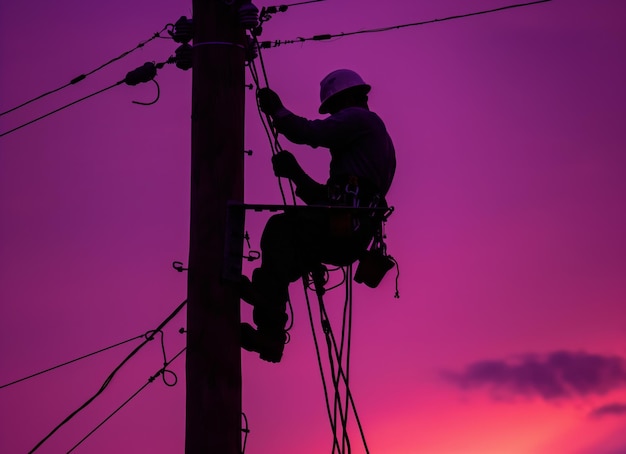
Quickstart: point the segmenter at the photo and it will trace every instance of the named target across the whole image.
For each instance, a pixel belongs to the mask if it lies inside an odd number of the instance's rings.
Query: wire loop
[[[160,87],[158,83],[155,79],[152,79],[152,82],[156,85],[157,91],[157,93],[156,98],[152,101],[146,103],[137,101],[132,101],[132,103],[139,105],[147,106],[154,105],[160,98]]]

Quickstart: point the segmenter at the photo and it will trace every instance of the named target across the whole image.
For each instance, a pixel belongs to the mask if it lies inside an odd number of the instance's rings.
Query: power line
[[[288,7],[302,5],[307,4],[321,2],[326,0],[307,0],[309,1],[304,1],[296,3],[281,5],[282,6]]]
[[[19,379],[6,384],[0,386],[0,389],[10,386],[35,377],[54,370],[59,368],[87,358],[114,348],[133,341],[142,337],[146,337],[147,333],[133,337],[96,351],[79,357],[57,365],[41,371]]]
[[[172,386],[165,381],[164,375],[167,370],[166,368],[182,354],[187,349],[184,347],[169,361],[165,362],[163,367],[157,371],[154,375],[150,376],[146,383],[143,385],[125,401],[119,406],[101,422],[70,449],[66,452],[68,454],[73,451],[102,426],[133,399],[142,391],[156,379],[159,375],[163,376],[164,383],[168,386]]]
[[[128,73],[125,78],[109,86],[97,91],[54,110],[2,133],[0,133],[0,137],[3,137],[9,134],[50,116],[72,106],[111,89],[123,83],[133,86],[143,82],[147,82],[151,80],[155,77],[157,69],[161,69],[166,64],[172,63],[176,60],[174,57],[170,57],[167,61],[158,64],[150,63],[146,63],[142,66]],[[134,103],[146,105],[154,103],[141,103],[134,101]]]
[[[334,38],[339,38],[353,35],[384,32],[404,28],[464,18],[481,15],[517,8],[529,6],[552,1],[553,0],[538,0],[533,2],[509,5],[497,8],[458,15],[451,16],[439,19],[434,19],[423,21],[378,28],[360,30],[351,32],[344,32],[333,34],[321,34],[306,38],[300,37],[290,40],[264,41],[260,43],[261,47],[266,48],[277,47],[288,44],[301,43],[308,41],[317,41],[328,40]]]
[[[160,31],[155,33],[152,37],[139,43],[138,45],[101,65],[94,69],[86,73],[84,73],[74,78],[69,82],[57,88],[44,93],[21,104],[10,109],[0,113],[0,117],[25,106],[33,102],[64,89],[70,86],[78,83],[85,79],[90,75],[127,56],[136,50],[141,48],[150,42],[157,38],[161,38],[160,34],[170,27],[174,27],[174,24],[166,24]]]
[[[34,119],[28,122],[0,134],[0,137],[3,137],[22,128],[41,120],[45,118],[61,111],[71,106],[81,102],[99,94],[109,90],[123,83],[125,80],[121,80],[105,88],[90,94],[84,97],[63,106]]]
[[[103,393],[119,370],[151,340],[153,339],[155,335],[163,329],[180,311],[187,304],[187,300],[185,300],[155,329],[151,331],[151,334],[124,359],[109,375],[105,380],[99,390],[79,407],[69,415],[42,439],[41,439],[29,453],[31,454],[41,447],[52,435],[81,411],[94,401],[97,397]]]
[[[325,1],[326,0],[309,0],[306,1],[288,4],[284,4],[272,6],[264,7],[262,9],[260,15],[262,17],[266,14],[274,14],[278,12],[286,12],[289,7],[297,6],[314,3]]]

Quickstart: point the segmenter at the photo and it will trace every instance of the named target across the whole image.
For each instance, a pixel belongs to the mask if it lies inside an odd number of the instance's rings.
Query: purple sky
[[[335,68],[353,68],[371,85],[370,107],[384,119],[397,147],[398,169],[389,200],[397,209],[387,226],[389,252],[400,262],[400,299],[395,299],[392,273],[374,290],[356,284],[351,384],[372,454],[611,454],[626,452],[626,127],[626,56],[625,2],[618,0],[556,0],[540,5],[406,29],[268,49],[263,53],[270,83],[290,110],[317,119],[319,80]],[[0,385],[143,333],[159,324],[186,296],[186,275],[172,270],[172,260],[188,261],[191,74],[169,65],[158,73],[161,100],[149,108],[130,103],[154,99],[154,84],[116,88],[0,139]],[[163,4],[140,0],[103,2],[4,0],[0,5],[0,112],[52,89],[126,51],[182,15],[191,16],[191,2]],[[243,352],[243,406],[250,423],[247,453],[330,453],[331,437],[300,283],[291,286],[296,323],[280,366],[261,362],[256,355]],[[113,368],[139,341],[0,390],[0,453],[26,453],[57,424],[96,391]],[[276,14],[265,26],[261,40],[282,40],[428,20],[508,5],[502,0],[432,2],[329,0]],[[171,364],[179,379],[174,388],[155,381],[75,451],[87,453],[184,452],[184,357]],[[157,372],[163,361],[157,340],[121,370],[102,397],[53,436],[38,452],[65,452]],[[164,61],[178,46],[170,40],[157,40],[78,84],[0,118],[0,133],[113,83],[146,61]],[[247,95],[246,147],[255,151],[246,161],[246,202],[281,203],[270,163],[270,151],[249,91]],[[323,151],[283,143],[319,181],[324,179],[329,156]],[[184,311],[166,328],[165,345],[170,358],[184,345]],[[246,221],[253,248],[257,248],[266,215],[252,213]],[[339,289],[326,298],[332,316],[340,314],[343,294]],[[244,321],[252,318],[248,307],[241,308]],[[257,7],[280,4],[258,0]],[[362,452],[354,435],[354,453]]]

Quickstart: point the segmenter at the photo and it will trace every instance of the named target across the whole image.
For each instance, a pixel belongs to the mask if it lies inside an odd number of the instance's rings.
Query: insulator
[[[127,85],[133,86],[144,82],[148,82],[153,79],[156,75],[157,71],[155,63],[150,62],[146,62],[144,65],[129,72],[127,74],[124,81]]]
[[[258,50],[255,41],[252,37],[246,35],[247,39],[246,56],[246,61],[250,62],[258,57]]]
[[[242,26],[247,29],[251,29],[255,28],[258,24],[258,15],[259,11],[257,7],[251,3],[243,3],[239,8],[238,13],[239,17],[239,21]]]
[[[186,70],[191,69],[193,64],[192,61],[192,47],[189,43],[184,43],[176,49],[175,53],[175,57],[176,65],[179,69]]]
[[[181,16],[178,21],[174,25],[174,30],[168,32],[175,42],[182,43],[187,43],[193,39],[193,20],[189,19],[185,16]]]

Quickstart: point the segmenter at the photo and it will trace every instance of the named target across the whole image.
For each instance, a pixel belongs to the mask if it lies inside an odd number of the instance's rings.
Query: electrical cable
[[[349,265],[347,274],[346,285],[346,300],[345,305],[350,307],[347,309],[348,315],[348,319],[346,349],[346,360],[345,373],[346,375],[345,380],[346,392],[345,407],[344,411],[346,415],[346,436],[347,434],[347,421],[349,405],[348,400],[350,370],[351,348],[352,331],[353,309],[353,297],[352,293],[353,275],[352,265]],[[344,338],[345,320],[342,329],[342,347],[344,343]],[[366,445],[364,436],[362,431],[361,431],[363,442]]]
[[[45,118],[61,111],[71,106],[76,104],[116,87],[124,82],[124,80],[121,80],[105,88],[90,94],[84,97],[63,106],[48,113],[34,119],[28,122],[14,128],[10,130],[0,133],[0,137],[5,136],[22,128],[32,124]]]
[[[124,83],[133,86],[143,82],[147,82],[153,80],[156,75],[156,70],[163,68],[166,64],[170,64],[175,61],[174,56],[165,61],[157,64],[149,62],[127,73],[125,78],[111,85],[65,105],[14,128],[10,130],[0,133],[0,138],[34,123],[90,98],[116,87]],[[149,105],[154,104],[156,100],[150,103],[141,103],[133,100],[134,104]]]
[[[76,84],[87,78],[90,75],[127,56],[136,50],[143,47],[156,38],[161,38],[160,34],[170,27],[174,27],[174,24],[167,24],[158,32],[157,32],[150,38],[141,42],[132,49],[127,51],[92,70],[86,73],[84,73],[76,77],[66,84],[42,94],[8,110],[0,113],[0,116],[7,114],[45,97],[68,87]],[[167,40],[171,38],[163,38]]]
[[[242,450],[241,454],[245,454],[247,442],[248,435],[250,432],[247,415],[243,412],[242,411],[242,416],[244,420],[245,425],[242,429],[242,434],[243,432],[244,436],[242,443]]]
[[[257,96],[256,98],[258,111],[267,136],[270,143],[270,147],[273,155],[275,155],[283,149],[279,141],[278,134],[269,115],[265,114],[261,111]],[[256,47],[261,65],[265,86],[269,88],[269,83],[260,45],[256,36],[255,36],[251,44]],[[248,65],[258,94],[259,89],[261,88],[258,71],[253,58]],[[281,193],[283,204],[287,204],[282,183],[282,179],[278,177],[279,188]],[[288,179],[291,192],[293,206],[296,205],[295,190],[292,182]]]
[[[324,1],[326,0],[306,0],[308,1],[304,1],[290,4],[282,5],[279,6],[288,7],[297,6],[302,5],[320,2]]]
[[[279,141],[278,134],[272,123],[270,116],[262,112],[259,101],[258,96],[255,96],[257,106],[257,110],[270,145],[272,156],[275,156],[279,151],[283,151]],[[269,89],[269,82],[258,40],[256,35],[251,43],[247,44],[254,46],[258,53],[265,84]],[[255,86],[257,95],[260,88],[260,83],[258,71],[253,57],[248,64],[249,70]],[[289,323],[285,330],[289,337],[289,331],[293,326],[294,313],[291,298],[287,298],[287,302],[290,314],[289,319]],[[288,205],[282,183],[282,179],[279,177],[277,178],[283,204]],[[295,190],[292,181],[288,179],[293,205],[296,205],[296,201]]]
[[[322,296],[324,289],[319,289],[316,284],[315,288],[318,295],[320,310],[320,316],[329,349],[329,359],[332,369],[334,370],[333,364],[336,359],[338,364],[337,374],[332,377],[334,386],[338,394],[338,386],[340,379],[343,379],[346,393],[346,409],[349,404],[352,408],[365,451],[369,454],[369,450],[363,429],[353,396],[350,390],[348,377],[341,364],[342,354],[337,347],[336,341],[323,300]],[[340,416],[343,427],[345,440],[348,448],[348,453],[350,449],[347,438],[347,416],[341,417],[342,414],[347,415],[347,413],[336,409],[335,414],[338,411]],[[318,356],[318,362],[324,386],[325,396],[326,401],[328,402],[328,398],[323,369],[321,365],[321,361]],[[336,421],[331,414],[329,405],[327,405],[328,412],[332,429],[336,428]],[[309,302],[305,283],[305,294],[307,298],[307,306],[310,307]],[[316,352],[319,352],[316,337],[314,333],[314,338],[316,345]],[[342,329],[342,344],[344,339],[345,326]],[[315,332],[311,316],[310,317],[312,332]],[[350,303],[352,297],[351,288],[349,289]],[[351,320],[349,323],[349,330],[351,333]],[[349,275],[347,280],[352,280]],[[348,340],[349,345],[352,340]],[[350,319],[351,317],[351,308],[350,310]],[[350,333],[348,337],[352,337]],[[338,398],[336,393],[335,398]],[[315,284],[315,278],[313,280]]]
[[[336,447],[339,448],[339,442],[336,433],[336,424],[331,412],[328,391],[322,360],[313,317],[310,301],[306,285],[304,282],[304,292],[310,324],[312,332],[318,365],[320,372],[324,394],[325,402],[329,421],[333,435],[333,453]]]
[[[119,406],[76,444],[66,452],[68,454],[75,450],[80,445],[125,406],[150,384],[160,375],[163,377],[163,381],[165,382],[164,374],[167,372],[167,367],[181,355],[186,350],[185,346],[169,361],[165,363],[163,367],[157,371],[154,375],[150,376],[147,382],[143,385],[125,401]]]
[[[351,451],[350,442],[347,429],[348,410],[351,403],[357,421],[365,449],[369,453],[354,401],[348,387],[348,379],[342,368],[343,350],[345,335],[346,316],[344,312],[344,322],[342,330],[342,342],[341,353],[339,353],[337,347],[323,303],[320,292],[318,296],[320,303],[320,316],[327,344],[330,371],[335,395],[332,413],[330,406],[329,395],[316,332],[307,290],[307,282],[303,278],[303,284],[309,318],[313,335],[317,359],[322,381],[327,412],[333,435],[333,454],[336,449],[340,452]],[[278,138],[278,134],[272,124],[271,119],[268,115],[263,116],[257,97],[257,107],[271,147],[273,155],[282,150]],[[255,34],[252,43],[256,46],[266,86],[269,86],[266,69],[263,61],[261,47]],[[258,71],[252,57],[249,62],[249,69],[258,92],[260,86]],[[345,407],[342,405],[339,386],[342,377],[346,387],[346,400]],[[337,434],[337,412],[342,425],[342,442],[340,446]],[[346,271],[342,267],[343,279],[341,283],[331,288],[335,288],[347,281]],[[326,269],[322,278],[321,288],[328,280],[328,273]],[[286,203],[279,177],[279,184],[283,198],[283,203]],[[293,186],[291,186],[293,199],[295,204],[295,196]],[[335,358],[337,358],[337,371],[335,371]],[[323,291],[318,289],[316,284],[316,291]]]
[[[105,380],[98,391],[79,407],[71,413],[53,429],[42,439],[37,443],[33,449],[28,452],[31,454],[41,447],[52,435],[95,400],[99,396],[103,393],[119,370],[136,354],[150,341],[153,340],[155,334],[161,330],[178,314],[187,303],[186,299],[159,325],[156,329],[152,330],[152,334],[150,335],[125,358],[109,375]]]
[[[345,346],[346,352],[345,381],[346,388],[349,388],[350,354],[350,342],[352,319],[352,304],[351,288],[352,266],[349,264],[347,274],[344,270],[344,279],[346,283],[346,291],[342,319],[342,328],[338,363],[342,364]],[[343,443],[347,443],[349,450],[349,440],[347,428],[349,413],[349,407],[346,393],[345,406],[343,410],[345,417],[343,424],[344,431],[342,441]],[[335,405],[341,405],[341,400],[337,394]],[[346,276],[350,276],[350,280],[345,280]],[[342,447],[345,451],[345,445],[342,443]],[[346,326],[348,330],[346,337]],[[339,383],[336,384],[338,388]]]
[[[279,134],[274,126],[272,121],[270,117],[266,113],[266,117],[269,127],[274,139],[274,154],[284,150],[280,143],[279,138]],[[265,86],[269,88],[269,82],[266,70],[262,51],[258,42],[257,38],[255,36],[255,43],[259,57],[259,61],[260,61],[265,83]],[[292,200],[292,204],[296,205],[295,189],[292,181],[288,179]],[[280,184],[281,178],[277,176]],[[281,188],[282,191],[282,185]]]
[[[260,47],[264,48],[268,48],[297,43],[302,43],[308,41],[319,41],[361,34],[376,33],[394,30],[398,29],[435,23],[481,15],[517,8],[535,5],[552,1],[553,0],[538,0],[528,3],[514,4],[492,9],[479,11],[465,14],[450,16],[439,19],[435,19],[392,26],[361,30],[349,32],[342,32],[334,34],[321,34],[306,38],[302,37],[288,40],[264,41],[260,43]]]
[[[290,7],[304,5],[313,3],[317,3],[326,0],[310,0],[289,4],[285,4],[263,7],[262,8],[259,14],[259,25],[254,29],[260,32],[262,30],[261,26],[263,22],[267,22],[271,18],[273,14],[286,12]]]
[[[395,291],[394,298],[398,299],[400,298],[399,289],[399,285],[400,269],[399,264],[395,258],[389,255],[388,257],[394,264],[396,268],[395,287]]]
[[[333,357],[333,343],[329,334],[331,331],[330,322],[325,311],[320,307],[320,313],[321,323],[325,337],[326,342],[333,387],[334,391],[334,397],[333,418],[336,427],[337,413],[339,413],[339,420],[341,421],[342,433],[342,449],[338,452],[342,453],[345,452],[346,443],[347,441],[348,452],[350,452],[350,444],[347,435],[347,413],[344,413],[341,403],[340,382],[340,378],[342,374],[342,368],[341,359],[337,357],[337,370],[335,373],[335,357]],[[320,299],[320,305],[322,307],[321,297],[318,295]]]
[[[30,375],[0,386],[0,389],[10,386],[35,377],[81,360],[109,350],[135,340],[146,336],[148,334],[142,334],[137,336],[136,336],[96,351],[79,357],[57,365]]]
[[[174,372],[167,369],[166,368],[168,364],[164,341],[164,333],[162,329],[157,332],[160,334],[160,342],[163,359],[164,368],[161,376],[164,384],[169,387],[172,387],[176,385],[178,381],[178,377]],[[170,374],[173,378],[173,382],[169,382],[166,378],[166,374]],[[157,334],[154,332],[149,330],[150,335]]]

